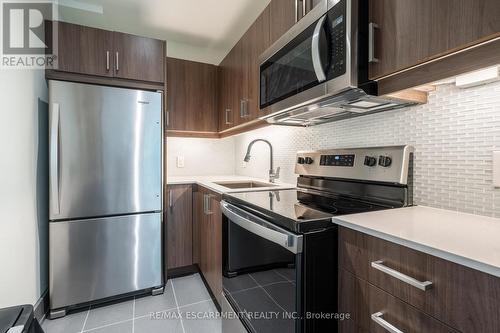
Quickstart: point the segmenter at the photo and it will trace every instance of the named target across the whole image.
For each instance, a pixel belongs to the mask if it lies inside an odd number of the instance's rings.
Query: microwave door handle
[[[224,201],[221,201],[221,208],[222,212],[229,220],[229,221],[256,235],[283,247],[289,251],[295,254],[302,252],[302,236],[298,236],[284,231],[276,230],[277,228],[272,229],[266,226],[268,222],[253,215],[245,212],[244,216],[237,212],[242,210]]]
[[[312,37],[312,46],[311,48],[312,60],[315,73],[319,82],[322,82],[326,80],[326,76],[321,62],[320,49],[320,38],[321,30],[326,19],[328,15],[324,15],[317,23]]]

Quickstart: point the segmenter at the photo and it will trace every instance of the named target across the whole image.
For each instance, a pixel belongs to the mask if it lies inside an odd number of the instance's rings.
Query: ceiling
[[[168,56],[210,63],[219,64],[225,56],[267,5],[271,0],[59,0],[59,8],[56,18],[63,21],[105,29],[118,31],[167,40],[168,44],[167,51]]]

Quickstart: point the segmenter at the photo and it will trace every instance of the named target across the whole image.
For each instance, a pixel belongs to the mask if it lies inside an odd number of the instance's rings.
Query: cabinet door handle
[[[233,123],[229,121],[229,116],[228,116],[231,111],[231,109],[226,109],[225,112],[225,124],[228,125]]]
[[[117,50],[116,55],[116,70],[118,73],[119,69],[119,53]]]
[[[169,209],[172,209],[173,207],[173,191],[171,190],[169,190]]]
[[[106,71],[109,71],[110,69],[110,51],[106,51]]]
[[[306,14],[307,9],[306,8],[306,0],[302,0],[302,16],[303,18]]]
[[[169,127],[170,123],[170,118],[169,114],[170,116],[170,111],[166,111],[166,126]]]
[[[211,211],[211,204],[210,200],[212,196],[213,195],[208,194],[204,194],[204,205],[203,203],[204,209],[204,214],[206,215],[210,215],[214,212]]]
[[[426,291],[432,288],[432,282],[428,281],[422,282],[400,272],[383,265],[384,262],[382,260],[371,262],[371,267],[376,269],[395,278],[399,280],[415,287],[423,291]]]
[[[369,22],[369,62],[372,63],[378,63],[379,59],[375,57],[375,31],[378,27],[379,26],[375,23],[371,22],[370,24]]]
[[[400,330],[382,318],[383,314],[382,312],[378,312],[371,315],[371,319],[376,323],[387,331],[391,333],[402,333],[404,332]]]
[[[240,99],[240,118],[244,118],[245,117],[244,112],[244,100],[242,99]]]

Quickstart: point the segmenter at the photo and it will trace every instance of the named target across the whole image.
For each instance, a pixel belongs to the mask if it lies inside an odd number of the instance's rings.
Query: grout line
[[[134,333],[135,329],[135,310],[136,302],[136,298],[134,295],[133,308],[132,325],[132,333]]]
[[[295,284],[295,281],[293,281],[288,278],[284,275],[280,273],[275,269],[273,271],[277,274],[279,275],[286,280],[294,284]]]
[[[81,332],[83,332],[85,328],[86,323],[88,319],[91,307],[90,305],[89,308],[88,308],[86,316],[82,327]]]
[[[97,327],[82,331],[83,332],[91,332],[100,329],[116,325],[124,323],[131,321],[133,321],[133,319],[128,319],[120,321],[111,323]]]
[[[233,292],[227,292],[232,295],[247,291],[269,286],[280,284],[290,284],[288,283],[295,285],[293,282],[287,281],[277,281],[279,282],[274,282],[263,285],[262,286],[257,283],[257,286],[252,287],[238,290]]]
[[[172,290],[175,302],[177,307],[177,311],[180,317],[180,321],[183,333],[186,333],[183,323],[183,322],[179,307],[176,295],[173,281],[171,281]]]
[[[288,313],[287,312],[273,297],[266,291],[264,287],[260,286],[260,284],[255,280],[251,274],[248,275],[259,285],[259,286],[267,295],[278,307],[282,309],[284,313]]]

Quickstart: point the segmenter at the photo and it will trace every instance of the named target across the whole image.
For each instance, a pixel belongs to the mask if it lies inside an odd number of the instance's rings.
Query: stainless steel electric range
[[[223,290],[225,299],[248,332],[261,333],[336,332],[338,323],[337,304],[337,227],[332,222],[333,216],[409,206],[413,204],[413,149],[410,145],[371,148],[337,149],[298,153],[295,170],[298,175],[296,190],[249,192],[224,195],[221,204],[223,215]],[[233,328],[227,330],[223,320],[223,332],[234,332]]]

